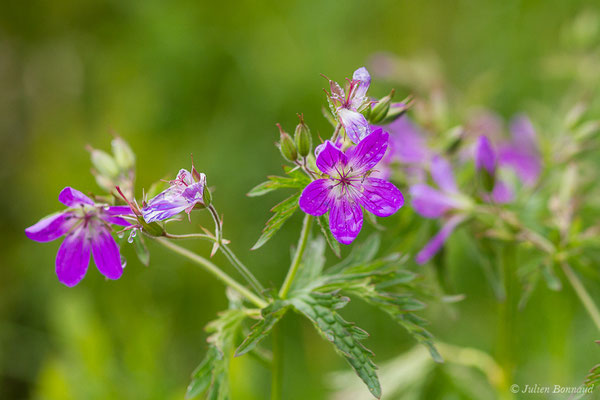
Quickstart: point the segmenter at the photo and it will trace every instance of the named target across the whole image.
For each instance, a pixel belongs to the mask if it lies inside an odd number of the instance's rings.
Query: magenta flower
[[[192,173],[182,168],[179,172],[175,180],[169,182],[171,186],[150,200],[147,205],[142,210],[144,220],[148,223],[165,220],[178,214],[183,211],[189,215],[196,205],[204,205],[204,191],[206,183],[206,176],[202,173],[198,173],[192,166]]]
[[[466,218],[466,212],[471,205],[470,200],[458,191],[451,165],[448,161],[438,155],[432,159],[430,172],[434,181],[439,188],[435,188],[425,184],[418,184],[411,186],[410,191],[412,198],[413,207],[417,213],[426,218],[436,218],[445,217],[446,221],[439,233],[435,235],[417,255],[416,258],[417,263],[422,264],[431,259],[441,248],[447,239],[458,225]]]
[[[542,168],[542,161],[539,152],[535,130],[527,115],[521,114],[513,118],[510,125],[510,129],[512,137],[510,143],[499,146],[498,155],[498,161],[500,165],[506,165],[514,170],[524,184],[531,187],[537,182]]]
[[[370,103],[366,94],[370,84],[371,78],[366,68],[362,67],[354,72],[353,77],[346,86],[346,90],[342,89],[338,83],[330,80],[330,85],[331,93],[328,94],[330,100],[338,117],[348,136],[354,143],[358,143],[368,135],[370,131],[368,121],[360,111]]]
[[[75,286],[85,276],[88,266],[91,252],[97,267],[104,276],[110,279],[117,279],[121,277],[123,270],[119,249],[117,244],[111,235],[110,224],[125,226],[131,225],[122,216],[132,216],[130,208],[126,206],[108,206],[97,204],[82,193],[70,187],[65,187],[59,195],[59,201],[70,208],[66,210],[43,218],[39,222],[25,230],[25,234],[29,239],[41,242],[49,242],[65,235],[65,239],[59,248],[56,259],[56,272],[60,282],[70,287]]]
[[[370,172],[384,155],[388,144],[388,133],[378,128],[359,142],[356,146],[350,148],[344,152],[329,141],[325,142],[319,150],[316,161],[317,167],[326,177],[311,182],[303,191],[299,200],[299,206],[304,212],[318,217],[329,211],[329,223],[331,231],[336,240],[343,244],[349,244],[356,238],[362,227],[363,217],[361,206],[376,216],[385,217],[392,215],[403,205],[404,199],[399,189],[389,182],[385,180],[369,176]]]

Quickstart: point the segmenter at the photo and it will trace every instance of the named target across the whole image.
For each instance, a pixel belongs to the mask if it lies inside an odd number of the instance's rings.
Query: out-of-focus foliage
[[[283,2],[99,1],[88,2],[36,0],[24,3],[10,0],[0,6],[0,183],[5,190],[1,199],[0,312],[0,399],[183,399],[191,372],[209,349],[203,327],[228,305],[219,283],[190,264],[153,246],[149,268],[137,261],[132,247],[124,251],[129,263],[121,280],[107,283],[92,267],[82,284],[71,289],[57,283],[52,262],[58,243],[39,245],[26,240],[22,230],[57,207],[56,194],[67,184],[86,192],[99,191],[92,178],[86,144],[108,151],[111,131],[116,131],[131,144],[137,155],[137,188],[147,187],[158,178],[174,176],[193,152],[196,166],[207,174],[225,221],[225,234],[236,251],[251,248],[269,216],[269,207],[259,199],[243,196],[265,176],[279,169],[280,157],[273,144],[279,137],[274,121],[292,127],[300,111],[315,134],[331,128],[320,115],[326,81],[317,79],[321,72],[339,80],[360,65],[367,65],[374,74],[372,94],[381,98],[392,84],[401,98],[411,93],[426,97],[436,116],[428,128],[451,129],[482,104],[506,117],[520,111],[531,111],[541,123],[539,135],[562,129],[566,115],[577,121],[576,102],[587,101],[586,121],[600,117],[600,102],[596,94],[600,77],[599,7],[596,2],[579,0],[554,3],[531,1],[334,2],[302,1]],[[463,302],[433,304],[424,315],[432,323],[427,329],[443,342],[466,348],[472,362],[460,357],[460,348],[441,346],[440,351],[449,361],[441,367],[433,364],[424,349],[412,350],[381,369],[382,385],[389,398],[402,398],[405,386],[422,398],[497,398],[496,389],[516,381],[542,385],[578,386],[598,360],[593,327],[570,288],[550,292],[543,284],[531,291],[527,305],[520,311],[497,302],[469,236],[461,230],[451,237],[439,268],[418,270],[432,280],[443,276],[444,292],[465,294]],[[325,372],[346,367],[303,317],[290,314],[282,320],[286,353],[283,388],[286,399],[323,399],[335,390],[325,384]],[[345,308],[372,336],[364,341],[379,365],[412,348],[414,340],[400,328],[390,329],[387,315],[359,302],[352,302]],[[246,259],[263,282],[281,283],[290,257],[279,247],[295,241],[300,218],[291,218],[274,238]],[[405,207],[396,215],[381,222],[387,229],[385,247],[412,254],[437,229]],[[233,399],[265,399],[268,395],[268,372],[256,358],[241,357],[230,360]],[[585,255],[596,262],[577,266],[594,298],[599,296],[597,252]],[[600,209],[592,204],[581,211],[583,219],[598,219]],[[512,378],[499,376],[496,363],[517,367]],[[342,388],[361,381],[353,374],[343,376]],[[207,215],[192,217],[194,226],[211,224]],[[209,244],[197,243],[194,250],[209,254]],[[568,126],[583,135],[592,128]],[[401,58],[380,57],[388,53]]]

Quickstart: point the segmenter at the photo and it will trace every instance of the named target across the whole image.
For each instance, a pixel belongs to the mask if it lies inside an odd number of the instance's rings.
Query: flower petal
[[[348,160],[348,166],[352,168],[352,175],[362,175],[376,166],[385,154],[388,144],[389,134],[380,128],[376,128],[367,136],[363,139],[354,147],[348,149],[346,153]]]
[[[476,168],[479,169],[485,168],[488,171],[490,175],[494,176],[495,172],[496,164],[496,156],[491,144],[487,137],[482,134],[478,139],[476,144],[475,151],[475,160]]]
[[[330,187],[331,183],[329,179],[320,179],[312,182],[304,188],[299,200],[299,205],[302,211],[310,215],[319,216],[325,214],[329,207],[331,197],[330,194]]]
[[[391,158],[403,163],[422,163],[427,161],[430,156],[430,152],[427,147],[425,139],[415,125],[410,120],[407,116],[402,116],[388,126],[390,136]]]
[[[496,180],[491,196],[494,203],[503,204],[511,202],[514,198],[514,194],[510,187],[506,183],[501,180]]]
[[[531,154],[511,146],[500,149],[499,162],[501,165],[505,165],[513,169],[525,185],[532,186],[536,183],[541,172],[541,160],[537,154]]]
[[[371,78],[369,73],[365,67],[361,67],[354,71],[352,80],[358,82],[358,86],[355,90],[353,95],[355,99],[360,100],[361,104],[364,98],[369,87],[371,82]],[[357,104],[358,107],[360,104]]]
[[[339,108],[338,111],[338,115],[341,123],[345,129],[346,133],[353,143],[358,143],[369,134],[369,126],[368,122],[364,116],[360,113],[354,110],[349,109],[345,108]]]
[[[510,125],[510,129],[512,136],[512,142],[515,148],[520,149],[525,152],[532,154],[536,154],[538,151],[536,132],[530,119],[524,114],[519,114],[512,119]]]
[[[176,180],[178,183],[182,183],[186,185],[190,185],[194,183],[192,173],[185,169],[180,169],[180,170],[177,175]]]
[[[185,188],[185,189],[182,193],[183,198],[187,201],[189,205],[194,205],[198,203],[203,203],[204,185],[205,187],[204,181],[199,181],[201,182],[194,183]]]
[[[90,205],[96,204],[88,197],[81,192],[77,190],[70,187],[65,187],[60,193],[58,199],[60,202],[69,207],[73,207],[78,206],[85,204]]]
[[[186,199],[181,195],[182,190],[179,184],[168,188],[150,200],[147,206],[142,209],[142,215],[147,223],[164,220],[174,216],[185,210],[189,205]]]
[[[430,172],[434,181],[444,192],[451,193],[457,193],[458,191],[455,181],[453,171],[451,165],[447,160],[440,156],[435,156],[432,160],[431,164],[431,168]]]
[[[417,184],[410,187],[410,192],[412,199],[412,205],[416,212],[427,218],[437,218],[441,216],[446,212],[459,206],[455,200],[449,196],[425,184]]]
[[[461,215],[456,215],[448,220],[443,226],[441,230],[430,240],[416,256],[416,262],[419,264],[423,264],[430,260],[441,248],[444,244],[447,239],[456,227],[459,224],[466,218]]]
[[[397,187],[391,183],[384,180],[372,177],[367,177],[362,185],[362,190],[357,194],[357,199],[366,210],[380,217],[386,217],[395,213],[404,203],[403,195]]]
[[[346,245],[352,243],[362,228],[363,219],[362,210],[358,204],[350,201],[343,197],[334,200],[331,204],[329,214],[329,223],[331,231],[335,239],[339,242]]]
[[[71,212],[62,212],[60,213],[51,215],[44,218],[35,224],[29,227],[25,230],[25,234],[29,239],[40,242],[48,242],[54,240],[68,232],[69,230],[77,220]]]
[[[324,173],[330,175],[339,175],[347,163],[347,158],[341,150],[333,145],[330,141],[326,141],[322,147],[320,147],[316,160],[317,167]]]
[[[121,277],[123,270],[119,249],[114,239],[110,233],[109,229],[101,225],[98,225],[92,237],[92,250],[94,261],[99,271],[106,277],[110,279],[117,279]]]
[[[72,287],[79,283],[86,273],[89,263],[91,247],[87,235],[87,230],[83,224],[66,236],[58,251],[56,259],[56,273],[60,282],[67,286]]]
[[[131,210],[129,206],[108,206],[103,209],[101,215],[100,213],[100,218],[109,223],[122,226],[130,226],[131,224],[130,222],[119,216],[134,216],[134,214]]]

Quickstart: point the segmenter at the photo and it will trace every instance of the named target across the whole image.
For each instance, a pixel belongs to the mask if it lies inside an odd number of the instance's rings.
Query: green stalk
[[[272,352],[273,356],[272,361],[271,390],[271,400],[280,400],[282,392],[283,358],[283,347],[282,338],[279,325],[275,325],[272,330],[271,336],[272,338]]]
[[[312,224],[313,219],[311,215],[306,214],[303,221],[303,225],[298,244],[294,257],[289,270],[282,286],[279,292],[279,297],[283,299],[287,296],[297,272],[301,262],[302,257],[306,248]]]
[[[562,269],[581,302],[592,319],[598,330],[600,331],[600,312],[597,307],[593,300],[569,264],[564,261],[561,265]]]
[[[237,291],[239,293],[260,308],[264,308],[267,304],[265,301],[257,296],[228,275],[217,266],[210,261],[185,248],[177,245],[165,238],[159,237],[153,237],[154,240],[170,250],[171,250],[178,254],[187,258],[191,261],[201,266],[226,285]]]
[[[219,248],[231,263],[253,288],[257,293],[261,293],[265,290],[257,279],[229,248],[226,244],[223,243],[223,237],[220,218],[217,211],[211,203],[207,208],[210,212],[215,224],[216,243],[219,245]]]

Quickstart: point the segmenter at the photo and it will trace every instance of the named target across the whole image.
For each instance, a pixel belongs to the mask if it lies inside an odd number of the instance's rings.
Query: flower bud
[[[117,136],[112,141],[112,150],[117,166],[124,170],[129,170],[134,168],[135,164],[135,155],[126,141],[121,138]]]
[[[212,197],[209,189],[207,185],[205,184],[203,191],[203,202],[206,207],[207,207],[211,204],[212,200]]]
[[[380,125],[386,125],[396,120],[405,114],[407,110],[411,107],[411,103],[405,101],[400,102],[391,103],[387,113],[384,119],[380,121]]]
[[[278,123],[277,125],[280,131],[280,142],[277,144],[283,157],[287,160],[292,162],[296,161],[298,156],[296,147],[294,141],[288,133],[284,132],[280,125]]]
[[[110,155],[103,151],[91,148],[90,150],[91,154],[91,159],[92,163],[99,173],[104,176],[110,178],[116,178],[119,174],[119,168],[117,164],[114,159]]]
[[[371,111],[369,118],[370,122],[375,124],[381,121],[385,118],[389,111],[391,102],[395,92],[395,90],[391,90],[390,94],[379,100],[379,102],[375,105]]]
[[[312,146],[312,139],[309,127],[304,123],[303,114],[299,114],[300,122],[296,127],[294,137],[295,143],[297,147],[298,152],[301,157],[306,157],[311,152]]]

